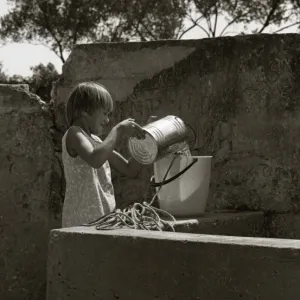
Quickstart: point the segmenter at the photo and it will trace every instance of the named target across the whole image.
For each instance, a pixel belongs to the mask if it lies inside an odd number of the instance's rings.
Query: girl
[[[132,159],[127,160],[114,150],[121,137],[125,137],[134,136],[138,138],[144,138],[144,133],[141,127],[131,119],[127,119],[114,126],[106,138],[102,141],[97,135],[101,134],[104,125],[109,122],[109,115],[113,109],[113,102],[109,93],[102,85],[91,82],[81,83],[74,88],[70,95],[66,105],[66,117],[69,129],[67,130],[62,139],[62,157],[66,182],[66,190],[63,208],[62,221],[62,227],[79,226],[93,221],[100,217],[113,211],[116,205],[111,177],[110,164],[120,172],[125,175],[133,177],[137,175],[140,167],[138,163]]]

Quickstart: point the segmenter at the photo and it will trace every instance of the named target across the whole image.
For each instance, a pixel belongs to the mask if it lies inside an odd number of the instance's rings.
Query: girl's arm
[[[100,168],[104,163],[111,155],[117,143],[122,135],[130,135],[140,137],[144,135],[142,128],[131,119],[127,119],[113,127],[113,128],[105,140],[95,148],[93,146],[80,128],[74,126],[69,129],[66,139],[66,145],[68,150],[72,151],[75,155],[79,155],[87,164],[94,168]]]
[[[109,162],[113,168],[117,170],[119,172],[124,175],[132,178],[137,177],[138,174],[141,168],[141,164],[138,163],[135,159],[131,158],[127,159],[122,156],[121,154],[116,151],[113,151],[109,157]]]
[[[122,174],[129,177],[133,178],[137,177],[138,174],[142,166],[141,164],[137,162],[134,158],[129,158],[129,161],[125,158],[119,153],[117,151],[113,151],[109,158],[109,161],[113,168],[115,169]],[[154,116],[150,116],[148,119],[146,124],[148,124],[154,121],[158,117]]]
[[[117,143],[118,139],[118,128],[113,128],[112,130],[104,141],[96,147],[94,148],[91,143],[79,127],[71,127],[68,132],[66,139],[66,145],[68,150],[73,153],[79,156],[89,165],[94,168],[100,168],[108,158],[111,154]]]

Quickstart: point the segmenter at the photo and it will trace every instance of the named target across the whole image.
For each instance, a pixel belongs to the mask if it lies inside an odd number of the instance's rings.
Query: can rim
[[[154,137],[146,130],[144,130],[149,137],[153,142],[153,143],[155,146],[155,154],[153,155],[147,155],[148,160],[142,159],[141,156],[134,155],[137,153],[133,150],[136,149],[132,146],[141,143],[141,141],[134,137],[130,137],[128,141],[128,145],[129,151],[132,157],[138,161],[139,163],[147,165],[148,164],[152,164],[156,159],[158,155],[158,146]],[[136,140],[135,141],[135,142],[132,141]]]

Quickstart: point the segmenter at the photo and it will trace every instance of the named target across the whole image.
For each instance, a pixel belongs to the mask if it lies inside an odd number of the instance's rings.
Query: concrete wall
[[[56,114],[56,123],[59,128],[64,128],[63,107],[71,88],[80,82],[89,80],[98,81],[107,87],[116,101],[116,109],[112,121],[114,123],[131,116],[143,125],[149,115],[154,114],[159,116],[173,114],[180,116],[196,128],[198,136],[197,146],[201,148],[200,155],[213,155],[212,180],[208,209],[243,209],[298,213],[300,205],[300,190],[299,186],[300,170],[299,150],[300,98],[300,36],[293,34],[285,35],[258,35],[182,41],[163,41],[140,43],[93,44],[76,46],[65,65],[62,77],[53,91]],[[119,200],[137,201],[146,196],[150,171],[146,170],[139,180],[125,180],[119,177],[115,178],[117,196]]]
[[[214,156],[209,209],[218,208],[261,210],[268,211],[265,225],[266,236],[300,238],[299,207],[299,141],[298,137],[299,117],[299,63],[300,40],[298,35],[261,35],[207,40],[185,41],[163,41],[147,43],[111,44],[96,44],[76,46],[64,68],[63,75],[52,91],[56,115],[55,122],[50,109],[35,96],[28,92],[28,87],[0,85],[0,271],[0,299],[43,299],[45,291],[45,275],[48,235],[49,229],[60,227],[60,218],[64,189],[64,185],[59,157],[61,136],[65,128],[62,111],[70,89],[78,82],[89,80],[99,81],[108,87],[117,102],[112,124],[132,115],[142,125],[151,113],[160,116],[171,113],[175,114],[190,122],[196,128],[199,137],[198,146],[202,149],[200,154]],[[114,178],[117,197],[121,202],[136,201],[147,197],[148,181],[151,169],[145,169],[138,180],[129,180],[118,176]],[[272,212],[281,213],[275,216]],[[211,228],[203,228],[209,232]]]
[[[200,299],[211,300],[236,299],[251,300],[255,299],[266,300],[280,300],[285,299],[296,300],[300,299],[300,270],[299,266],[300,256],[300,240],[284,240],[202,235],[181,234],[137,231],[122,231],[100,232],[90,228],[78,228],[52,231],[49,248],[47,300],[63,300],[67,299],[78,300],[97,300],[101,299],[110,300],[120,299],[125,300],[151,300],[155,299],[166,300],[193,300]]]
[[[0,300],[39,300],[45,299],[47,246],[49,230],[58,226],[61,207],[60,182],[55,179],[61,176],[57,158],[55,156],[52,139],[53,116],[45,105],[37,96],[30,94],[27,86],[0,85],[0,217]]]

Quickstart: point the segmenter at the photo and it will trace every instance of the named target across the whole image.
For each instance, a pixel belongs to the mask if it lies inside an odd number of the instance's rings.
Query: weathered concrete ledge
[[[299,214],[285,213],[287,214],[279,214],[273,213],[271,214],[267,214],[265,217],[264,231],[264,236],[267,237],[294,239],[300,239],[300,218]]]
[[[180,233],[149,232],[129,230],[109,231],[102,232],[91,228],[78,227],[51,231],[50,236],[48,270],[47,300],[61,300],[68,299],[77,300],[116,299],[129,300],[142,299],[147,300],[160,299],[187,300],[202,299],[209,300],[224,299],[265,300],[300,299],[300,270],[299,266],[300,258],[300,240],[295,240],[203,235]]]
[[[217,212],[213,212],[205,213],[202,217],[191,219],[177,219],[175,223],[173,224],[176,232],[193,233],[203,234],[224,235],[240,236],[247,237],[262,237],[264,233],[264,212],[244,212],[222,211]]]

